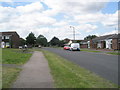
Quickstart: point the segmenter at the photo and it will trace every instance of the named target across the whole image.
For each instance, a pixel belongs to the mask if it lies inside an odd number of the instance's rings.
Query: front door
[[[106,41],[104,41],[103,44],[103,48],[106,48]]]

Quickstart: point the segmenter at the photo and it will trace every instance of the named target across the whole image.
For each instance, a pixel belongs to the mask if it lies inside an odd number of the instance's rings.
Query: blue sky
[[[118,9],[118,2],[108,2],[106,6],[102,9],[102,13],[109,13],[107,14],[115,13]]]
[[[91,4],[82,2],[84,3],[78,2],[80,3],[75,3],[71,4],[70,2],[64,2],[64,0],[60,1],[62,2],[52,0],[48,1],[49,0],[45,0],[41,2],[0,2],[0,7],[1,5],[0,12],[0,17],[3,19],[0,19],[0,26],[2,27],[0,30],[1,31],[15,31],[15,30],[19,33],[21,37],[25,38],[28,34],[28,33],[32,31],[37,36],[40,34],[42,34],[48,38],[49,41],[53,36],[55,36],[61,39],[67,38],[71,38],[72,40],[72,30],[68,27],[71,25],[75,27],[76,31],[76,39],[82,39],[86,36],[95,34],[100,36],[101,35],[116,33],[115,28],[117,28],[117,18],[118,6],[118,2],[103,2],[95,3],[93,2],[89,3]],[[83,6],[83,7],[81,6],[82,4]]]
[[[102,10],[103,13],[115,13],[118,9],[118,2],[105,2],[107,3],[103,9]],[[33,2],[11,2],[13,3],[9,2],[0,2],[1,4],[1,6],[8,7],[14,7],[14,8],[18,6],[24,6],[28,4],[31,4]],[[45,3],[41,2],[43,5],[45,9],[50,9]]]

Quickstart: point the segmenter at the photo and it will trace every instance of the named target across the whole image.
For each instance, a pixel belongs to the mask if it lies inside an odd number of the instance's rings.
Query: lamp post
[[[71,26],[69,27],[72,28],[73,28],[73,40],[75,40],[75,27]]]

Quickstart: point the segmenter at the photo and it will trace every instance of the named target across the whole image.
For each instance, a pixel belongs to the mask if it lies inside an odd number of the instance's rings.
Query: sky
[[[0,0],[0,31],[17,31],[17,32],[22,38],[26,38],[30,32],[34,33],[36,37],[41,34],[45,36],[48,40],[48,41],[52,39],[55,36],[59,38],[61,40],[67,38],[73,39],[73,28],[69,28],[71,26],[75,28],[75,36],[77,40],[80,40],[85,38],[86,36],[91,35],[95,35],[99,36],[118,33],[118,11],[119,13],[118,5],[118,1],[116,0],[113,1],[109,0],[105,0],[104,2],[100,2],[100,0],[74,0],[33,0],[35,1],[30,0],[26,1],[26,2],[18,0],[3,0],[5,1]]]

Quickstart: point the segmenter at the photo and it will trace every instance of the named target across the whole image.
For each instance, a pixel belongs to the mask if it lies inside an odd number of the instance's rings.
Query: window
[[[9,36],[5,36],[5,39],[9,39]]]
[[[120,43],[120,39],[118,39],[118,43]]]
[[[4,39],[4,36],[2,36],[2,39]]]
[[[9,47],[10,46],[9,42],[6,42],[6,47]]]
[[[101,43],[98,43],[97,46],[97,48],[101,48]]]

